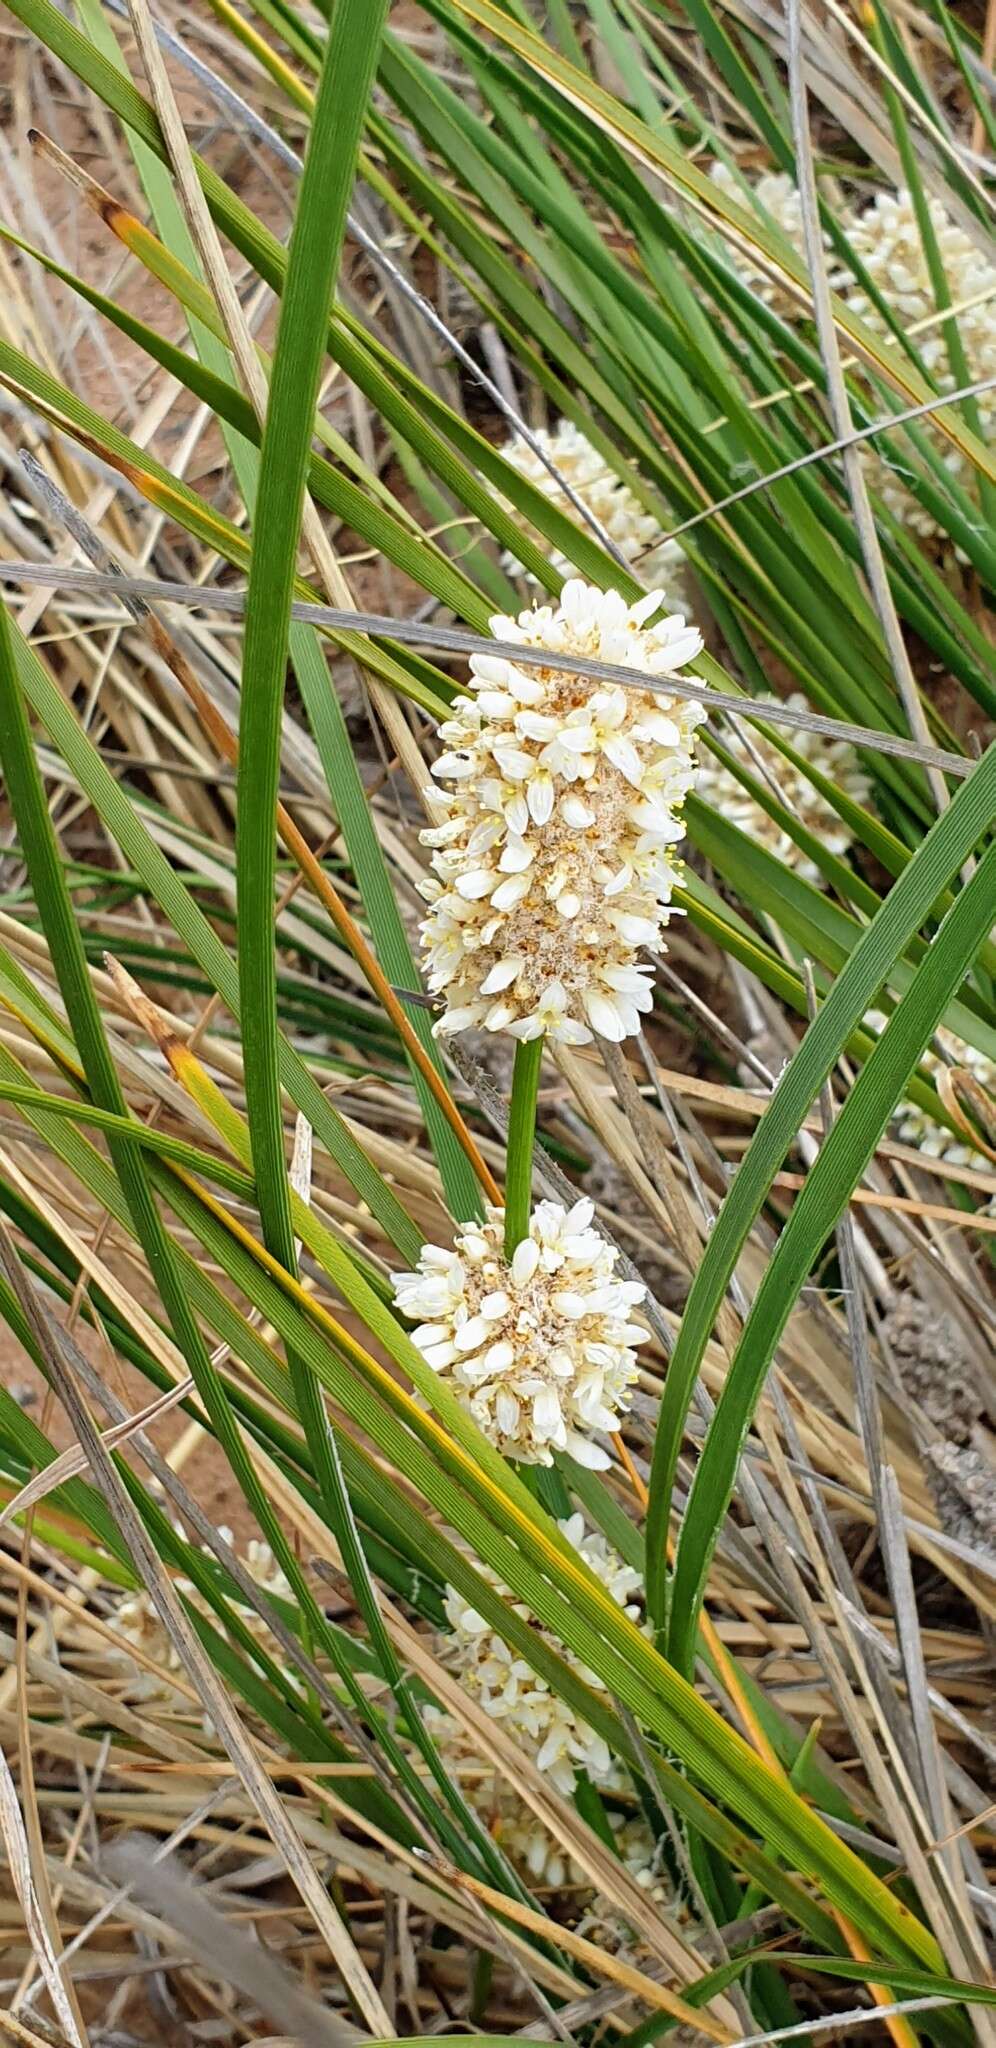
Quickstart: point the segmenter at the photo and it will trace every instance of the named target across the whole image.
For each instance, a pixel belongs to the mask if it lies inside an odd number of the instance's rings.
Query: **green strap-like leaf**
[[[694,1380],[721,1302],[743,1246],[776,1174],[815,1096],[848,1039],[871,1006],[898,953],[906,946],[990,823],[996,797],[996,748],[992,746],[928,835],[854,949],[779,1084],[719,1214],[692,1287],[666,1381],[654,1451],[647,1530],[648,1604],[658,1626],[665,1622],[667,1601],[666,1548],[674,1476]],[[956,991],[960,973],[947,989],[948,998]]]
[[[671,1657],[679,1669],[690,1670],[700,1607],[709,1565],[733,1487],[737,1464],[777,1343],[808,1273],[864,1170],[915,1065],[990,927],[996,892],[996,847],[993,843],[950,910],[909,987],[867,1060],[810,1172],[764,1274],[723,1387],[693,1481],[676,1552],[668,1643]]]

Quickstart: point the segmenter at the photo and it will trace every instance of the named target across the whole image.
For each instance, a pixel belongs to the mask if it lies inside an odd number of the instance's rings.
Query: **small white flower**
[[[695,778],[694,736],[705,715],[702,705],[619,685],[593,684],[571,670],[533,669],[528,703],[514,662],[475,656],[471,662],[474,696],[458,698],[439,733],[446,750],[435,764],[432,797],[449,811],[447,823],[426,833],[434,872],[422,887],[431,909],[421,928],[430,990],[445,993],[447,1009],[435,1029],[445,1035],[473,1026],[527,1040],[546,1033],[552,1041],[577,1046],[597,1035],[616,1041],[634,1034],[652,1002],[650,966],[637,966],[638,948],[661,952],[675,872],[673,849],[682,836],[681,806]],[[630,607],[617,592],[604,593],[575,580],[565,584],[558,608],[544,606],[490,622],[497,639],[610,662],[654,678],[673,673],[701,652],[701,636],[679,615],[646,624],[661,602],[655,593]]]
[[[504,1454],[522,1463],[551,1464],[554,1449],[566,1451],[588,1468],[604,1469],[610,1461],[592,1433],[616,1430],[637,1370],[635,1348],[645,1337],[630,1317],[646,1293],[642,1284],[616,1278],[617,1252],[592,1225],[593,1204],[584,1198],[570,1208],[544,1200],[533,1210],[528,1233],[507,1261],[503,1241],[504,1211],[491,1209],[484,1224],[467,1227],[450,1255],[431,1245],[423,1248],[417,1271],[394,1276],[395,1305],[418,1325],[411,1334],[427,1363],[447,1381],[488,1438]]]
[[[583,1770],[601,1789],[628,1789],[628,1777],[601,1737],[576,1715],[570,1706],[551,1691],[526,1660],[513,1651],[454,1588],[449,1587],[444,1602],[452,1633],[442,1643],[441,1654],[472,1698],[526,1748],[557,1790],[568,1797],[573,1793],[577,1771]],[[599,1532],[585,1532],[583,1516],[575,1513],[558,1526],[627,1616],[645,1628],[641,1575],[627,1566]],[[562,1652],[591,1688],[602,1691],[601,1682],[569,1652]],[[498,1579],[486,1568],[479,1566],[484,1578],[507,1594]],[[530,1619],[527,1607],[516,1603],[513,1610],[521,1619]],[[540,1629],[543,1639],[552,1643],[556,1640]]]
[[[853,832],[805,774],[790,763],[753,723],[748,724],[749,746],[740,726],[723,728],[722,744],[756,780],[762,780],[757,763],[767,771],[769,791],[833,854],[844,856],[853,840]],[[705,803],[803,877],[821,887],[825,885],[821,870],[741,783],[724,762],[704,748],[695,791]],[[803,729],[793,729],[786,736],[795,751],[857,803],[866,803],[871,787],[850,744]],[[792,707],[807,709],[805,698],[797,692],[786,700]],[[772,696],[752,702],[780,701]]]
[[[664,591],[670,608],[684,610],[690,607],[686,557],[678,542],[661,537],[658,519],[644,507],[635,493],[608,465],[602,455],[573,423],[562,418],[552,431],[539,430],[534,438],[580,502],[590,512],[624,559],[641,579]],[[502,449],[503,456],[525,478],[581,528],[582,523],[577,507],[531,447],[517,436]],[[550,555],[551,565],[563,574],[571,574],[572,563],[556,551]],[[535,528],[523,529],[544,550],[547,544]],[[520,566],[509,556],[509,566]]]

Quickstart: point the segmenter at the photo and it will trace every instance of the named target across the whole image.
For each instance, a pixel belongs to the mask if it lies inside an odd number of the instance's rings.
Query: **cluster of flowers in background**
[[[155,1674],[141,1669],[132,1690],[134,1697],[145,1700],[177,1698],[167,1676],[182,1671],[181,1662],[147,1591],[142,1590],[127,1595],[116,1604],[115,1627],[123,1642],[140,1650],[159,1667]],[[241,1562],[262,1593],[277,1600],[293,1601],[295,1595],[267,1542],[251,1538]],[[193,1581],[181,1576],[174,1581],[176,1590],[216,1622],[213,1611]],[[268,1634],[266,1625],[255,1610],[235,1601],[235,1612],[257,1638],[265,1640]],[[230,1547],[234,1547],[233,1531],[220,1524],[217,1533]],[[298,1680],[289,1673],[288,1682],[297,1686]],[[185,1533],[177,1523],[178,1534]]]
[[[843,210],[840,222],[858,259],[905,332],[936,315],[936,302],[911,194],[903,190],[878,192],[870,202]],[[957,324],[971,380],[980,381],[996,374],[996,264],[935,199],[927,202],[951,301],[957,312]],[[873,447],[862,452],[870,481],[896,519],[927,542],[944,540],[935,520]],[[798,191],[786,173],[768,173],[755,182],[752,192],[799,255],[804,255],[804,237]],[[829,283],[871,330],[895,346],[895,338],[885,318],[852,273],[835,266],[834,256],[828,256]],[[958,388],[949,360],[944,324],[940,321],[913,337],[920,357],[941,391]],[[785,318],[799,318],[799,300],[779,286],[746,255],[734,258],[744,278]],[[971,481],[966,458],[928,425],[943,465],[964,484]],[[996,391],[989,390],[977,397],[983,439],[996,427]],[[715,182],[736,199],[740,187],[725,166],[716,164],[711,172]]]
[[[799,256],[805,257],[805,238],[801,202],[795,182],[785,172],[765,172],[751,183],[752,197]],[[739,272],[759,298],[785,319],[799,318],[800,302],[796,294],[746,251],[734,250],[733,255]],[[710,168],[711,179],[724,194],[749,211],[749,204],[738,180],[725,163],[715,161]],[[836,268],[830,239],[823,233],[822,241],[827,260],[829,281],[833,290],[844,289],[849,281],[848,275]]]
[[[452,1633],[442,1637],[438,1653],[467,1693],[522,1746],[564,1799],[572,1796],[579,1771],[602,1792],[632,1796],[631,1779],[604,1741],[533,1670],[453,1587],[448,1587],[444,1603]],[[554,1887],[582,1882],[582,1876],[514,1788],[485,1772],[468,1781],[467,1795],[481,1816],[494,1822],[494,1833],[511,1863],[538,1882]],[[585,1530],[584,1517],[576,1513],[558,1527],[629,1619],[645,1629],[644,1583],[598,1530]],[[613,1818],[620,1858],[640,1885],[652,1889],[656,1867],[654,1836],[645,1821],[619,1811]],[[467,1764],[467,1739],[451,1715],[430,1709],[430,1728],[447,1762]],[[561,1653],[590,1687],[600,1691],[600,1681],[567,1651]],[[508,1598],[508,1591],[490,1570],[477,1566],[489,1582]],[[515,1615],[529,1623],[529,1609],[514,1603]],[[541,1638],[557,1648],[557,1640],[539,1627]]]
[[[567,419],[561,419],[552,430],[541,429],[533,437],[580,502],[593,517],[637,576],[650,587],[663,591],[668,610],[686,612],[690,609],[686,557],[679,543],[662,537],[656,516],[645,508],[630,486],[620,479],[580,429]],[[516,437],[501,452],[519,473],[579,525],[578,509],[531,446]],[[551,566],[569,576],[572,564],[561,553],[550,554]],[[544,538],[532,527],[523,528],[542,548]]]
[[[878,193],[867,208],[848,217],[845,225],[856,254],[905,330],[936,313],[936,304],[910,193]],[[957,326],[972,381],[996,375],[996,265],[948,215],[936,200],[927,203],[953,306],[976,300],[957,313]],[[875,484],[892,513],[923,539],[936,539],[939,530],[931,516],[873,450],[867,455]],[[940,323],[914,338],[920,356],[941,392],[958,388],[950,366],[944,325]],[[848,291],[848,303],[871,330],[888,337],[890,331],[880,312],[856,285]],[[935,433],[935,443],[945,467],[964,484],[970,484],[972,473],[965,457]],[[980,393],[977,402],[983,438],[988,439],[996,425],[996,390]]]
[[[466,1226],[451,1249],[424,1245],[417,1270],[394,1277],[395,1304],[407,1317],[419,1319],[412,1338],[433,1370],[445,1377],[489,1440],[515,1461],[550,1465],[554,1449],[568,1452],[582,1465],[604,1469],[610,1460],[592,1437],[594,1431],[615,1431],[637,1371],[636,1350],[646,1333],[629,1318],[646,1293],[643,1285],[617,1276],[618,1252],[593,1226],[594,1205],[582,1198],[569,1211],[554,1201],[541,1201],[532,1212],[528,1233],[508,1261],[503,1247],[504,1211],[489,1209],[485,1223]]]
[[[530,1884],[555,1891],[586,1885],[583,1868],[566,1852],[550,1829],[539,1819],[510,1780],[482,1758],[473,1737],[453,1716],[430,1704],[423,1711],[423,1719],[450,1777],[459,1785],[462,1795],[516,1871]]]
[[[582,1044],[597,1036],[617,1042],[639,1030],[639,1015],[652,1007],[651,967],[640,960],[640,951],[661,952],[674,879],[674,849],[684,835],[680,808],[695,779],[693,743],[705,710],[656,691],[592,682],[569,669],[519,666],[510,659],[475,654],[471,662],[473,695],[459,697],[439,731],[445,750],[435,763],[432,796],[449,815],[421,836],[433,849],[432,874],[422,887],[431,907],[421,929],[430,990],[446,995],[447,1008],[436,1029],[445,1034],[479,1026],[525,1040],[545,1034],[553,1043]],[[570,580],[556,608],[545,605],[490,622],[496,638],[531,648],[614,663],[656,682],[679,670],[702,650],[701,636],[678,614],[650,624],[663,599],[654,591],[630,607],[620,595]]]
[[[739,725],[724,731],[722,740],[728,752],[758,781],[765,773],[771,792],[828,851],[842,857],[853,842],[854,833],[805,773],[787,759],[752,722],[745,735]],[[703,750],[695,790],[700,799],[763,846],[789,868],[819,887],[825,880],[818,866],[741,783],[725,761]],[[795,752],[858,803],[866,802],[871,787],[850,744],[801,728],[786,734]],[[790,705],[805,709],[806,699],[796,692],[786,700]],[[777,702],[773,697],[754,702]]]
[[[601,1737],[576,1715],[452,1586],[444,1598],[451,1631],[438,1645],[440,1657],[471,1697],[523,1747],[562,1796],[571,1798],[580,1771],[602,1792],[631,1802],[635,1793],[626,1769],[614,1758]],[[430,1708],[427,1722],[446,1764],[454,1769],[472,1806],[489,1825],[507,1857],[528,1879],[555,1889],[584,1883],[583,1873],[566,1858],[558,1842],[508,1781],[477,1767],[467,1737],[452,1716]],[[583,1516],[579,1512],[560,1522],[560,1530],[624,1612],[646,1631],[643,1582],[638,1572],[626,1565],[600,1532],[586,1530]],[[661,1869],[655,1837],[644,1818],[623,1808],[610,1811],[616,1851],[630,1875],[658,1904],[672,1903],[672,1886]],[[605,1902],[596,1897],[587,1908],[585,1926],[600,1937],[629,1937]],[[600,1691],[600,1681],[568,1652],[560,1651],[589,1686]],[[489,1583],[508,1597],[494,1573],[477,1566]],[[514,1613],[528,1622],[529,1609],[514,1602]],[[558,1641],[541,1629],[537,1632],[555,1648]]]

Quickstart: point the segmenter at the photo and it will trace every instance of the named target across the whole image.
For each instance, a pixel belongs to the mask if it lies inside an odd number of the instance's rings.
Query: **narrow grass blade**
[[[721,1209],[691,1290],[665,1386],[655,1443],[647,1526],[647,1601],[659,1627],[667,1614],[666,1544],[674,1476],[694,1380],[720,1304],[746,1238],[789,1147],[813,1099],[850,1035],[872,1004],[898,950],[912,938],[991,820],[996,789],[996,748],[991,748],[930,832],[853,951],[781,1081],[738,1172],[736,1182]]]

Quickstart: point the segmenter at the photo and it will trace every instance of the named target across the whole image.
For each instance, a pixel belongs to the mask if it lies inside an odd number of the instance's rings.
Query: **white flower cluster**
[[[615,1272],[619,1252],[592,1227],[593,1203],[582,1198],[569,1211],[554,1201],[542,1201],[532,1211],[528,1233],[507,1261],[503,1243],[504,1211],[490,1208],[485,1223],[466,1226],[451,1249],[424,1245],[417,1270],[394,1277],[395,1304],[407,1317],[420,1319],[412,1338],[433,1370],[445,1377],[490,1442],[518,1462],[550,1465],[554,1448],[568,1452],[581,1464],[603,1470],[610,1462],[591,1432],[616,1430],[637,1370],[635,1347],[645,1340],[645,1332],[630,1321],[631,1312],[646,1294],[642,1283],[621,1280]]]
[[[537,1884],[553,1890],[584,1884],[585,1878],[582,1868],[563,1848],[556,1838],[509,1787],[505,1789],[500,1800],[496,1819],[495,1838],[509,1861],[523,1876]]]
[[[425,1721],[449,1774],[514,1869],[531,1885],[559,1893],[567,1889],[583,1894],[584,1912],[579,1931],[613,1949],[632,1945],[633,1933],[607,1898],[591,1894],[590,1882],[583,1868],[528,1805],[511,1781],[481,1760],[469,1735],[452,1716],[432,1707],[425,1709]],[[659,1845],[642,1815],[617,1811],[610,1814],[615,1852],[628,1874],[656,1905],[673,1907],[673,1890],[666,1872],[662,1872]]]
[[[662,537],[656,517],[643,506],[633,490],[608,467],[603,456],[573,423],[562,418],[553,430],[540,429],[533,437],[583,506],[590,512],[637,576],[655,588],[663,590],[670,610],[686,610],[689,602],[684,551],[677,542]],[[516,437],[501,450],[505,458],[526,479],[580,526],[578,508],[559,485],[531,446]],[[566,556],[556,552],[549,556],[553,567],[568,575],[573,567]],[[532,526],[523,528],[542,549],[546,544],[541,534]]]
[[[670,1880],[663,1876],[659,1842],[654,1836],[646,1820],[639,1814],[623,1818],[614,1830],[616,1851],[620,1860],[638,1885],[659,1904],[671,1896]]]
[[[905,331],[936,315],[936,303],[912,198],[907,190],[878,192],[869,204],[843,211],[840,224],[878,291]],[[977,382],[996,374],[996,263],[947,213],[939,201],[929,199],[929,211],[950,295],[956,316],[970,378]],[[944,540],[935,520],[873,446],[861,454],[871,483],[895,517],[923,540]],[[804,256],[804,237],[797,189],[786,173],[761,176],[752,190],[800,256]],[[830,284],[871,331],[896,346],[891,328],[851,272],[830,266]],[[923,333],[912,336],[922,359],[941,391],[956,389],[942,321],[937,321]],[[785,317],[799,318],[800,302],[766,279],[746,255],[734,257],[741,274]],[[947,469],[967,484],[972,478],[966,459],[935,429],[925,425]],[[986,391],[977,398],[983,439],[988,441],[996,424],[996,391]],[[735,198],[739,189],[724,165],[713,165],[712,177]]]
[[[848,236],[871,278],[905,330],[936,313],[936,304],[911,196],[904,191],[878,193],[870,206],[846,221]],[[932,198],[928,204],[942,265],[953,304],[974,301],[957,313],[957,324],[971,380],[996,376],[996,264]],[[939,532],[936,522],[873,450],[867,459],[873,466],[872,480],[894,515],[924,539],[934,539]],[[941,391],[958,388],[949,362],[944,325],[940,322],[914,338],[917,349]],[[886,321],[856,286],[848,294],[848,304],[872,330],[891,339]],[[931,429],[944,465],[962,482],[970,485],[972,473],[965,457]],[[988,441],[996,424],[996,390],[980,393],[977,402],[983,439]]]
[[[585,1884],[584,1873],[545,1824],[534,1814],[512,1782],[481,1758],[472,1737],[453,1716],[431,1705],[424,1709],[424,1721],[451,1778],[458,1784],[462,1795],[511,1864],[528,1882],[554,1890]]]
[[[758,763],[765,769],[772,794],[831,852],[842,857],[853,841],[853,832],[802,770],[790,763],[753,723],[748,726],[749,744],[740,725],[724,728],[721,737],[726,750],[757,780],[763,780]],[[703,748],[695,791],[702,801],[763,846],[780,861],[817,886],[825,886],[820,869],[749,792],[726,764]],[[865,803],[871,787],[850,744],[803,729],[793,729],[786,735],[795,751],[858,803]],[[786,699],[789,705],[805,710],[807,700],[798,692]],[[756,702],[779,701],[773,697],[752,700]]]
[[[421,886],[432,908],[421,929],[430,990],[446,993],[447,1009],[435,1028],[444,1035],[472,1027],[577,1045],[598,1036],[617,1042],[639,1030],[639,1014],[652,1008],[651,968],[638,960],[641,948],[659,953],[674,881],[674,848],[683,836],[680,808],[694,780],[693,737],[705,714],[701,706],[637,687],[593,683],[568,668],[521,667],[505,657],[472,657],[472,696],[458,697],[440,733],[445,750],[435,763],[432,796],[450,815],[421,836],[433,849],[433,875]],[[661,605],[659,592],[634,604],[573,579],[564,586],[558,608],[542,606],[490,622],[496,638],[527,647],[617,664],[655,681],[678,671],[702,650],[701,636],[680,614],[648,624]]]
[[[896,1106],[895,1119],[899,1139],[936,1160],[988,1170],[993,1163],[944,1125],[940,1124],[915,1102],[905,1101]],[[968,1070],[978,1084],[996,1100],[996,1062],[942,1026],[936,1034],[937,1040],[955,1064]],[[933,1081],[947,1063],[929,1046],[921,1057],[920,1066]],[[887,1022],[884,1013],[875,1010],[866,1018],[867,1026],[878,1034]]]
[[[447,1589],[444,1607],[453,1632],[442,1644],[442,1655],[471,1697],[526,1748],[557,1790],[567,1797],[573,1793],[576,1773],[583,1770],[597,1787],[608,1790],[626,1790],[628,1778],[602,1737],[579,1718],[571,1707],[556,1694],[453,1587]],[[599,1532],[586,1532],[582,1515],[574,1514],[558,1526],[628,1617],[644,1627],[643,1583],[639,1573],[627,1566]],[[592,1689],[603,1691],[601,1681],[568,1652],[561,1653]],[[516,1603],[512,1609],[521,1619],[530,1619],[527,1607]],[[479,1566],[486,1579],[506,1593],[493,1573]],[[556,1639],[540,1629],[543,1639],[554,1643]]]

